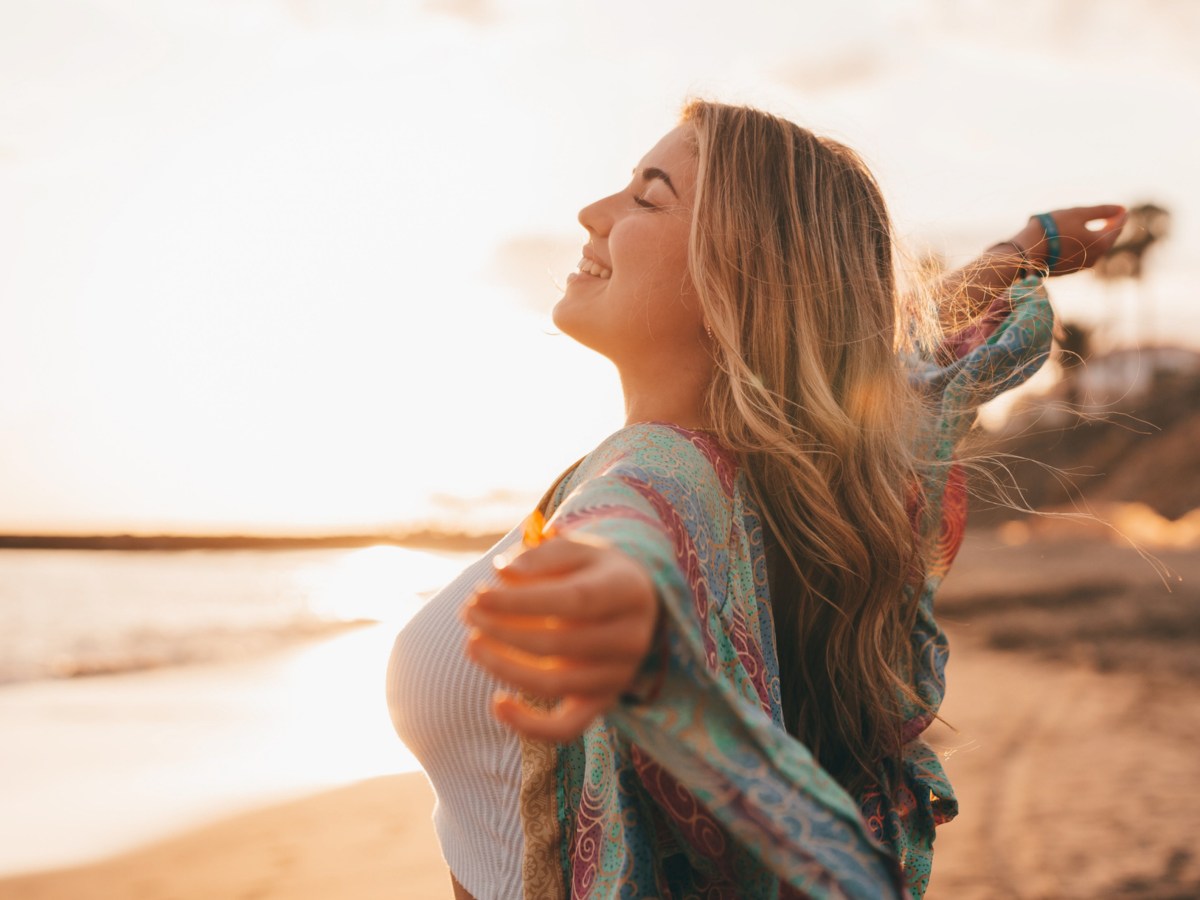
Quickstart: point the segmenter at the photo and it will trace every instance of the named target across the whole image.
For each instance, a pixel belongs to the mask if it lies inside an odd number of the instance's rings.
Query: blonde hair
[[[706,398],[708,419],[724,444],[739,455],[764,524],[785,723],[831,774],[854,793],[875,782],[882,760],[901,751],[901,698],[914,696],[906,678],[913,660],[910,640],[923,555],[906,508],[918,483],[915,432],[920,404],[903,371],[899,351],[913,333],[896,284],[890,220],[878,186],[862,160],[849,148],[774,116],[749,108],[693,100],[680,117],[694,128],[699,171],[688,260],[702,310],[713,334],[716,373]]]

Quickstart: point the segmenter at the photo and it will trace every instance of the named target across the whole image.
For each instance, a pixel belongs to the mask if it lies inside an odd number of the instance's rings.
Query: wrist
[[[1013,239],[1025,252],[1026,256],[1034,268],[1044,272],[1046,268],[1046,233],[1036,218],[1030,218],[1025,227],[1020,230]]]
[[[1050,258],[1053,254],[1046,228],[1037,216],[1032,216],[1025,225],[1012,240],[1020,246],[1025,252],[1029,261],[1033,267],[1046,275],[1053,274],[1051,270],[1052,264]]]
[[[1040,271],[1040,260],[1030,255],[1019,235],[1018,237],[994,244],[986,250],[985,264],[987,270],[1010,286],[1014,281],[1022,280],[1030,274]]]

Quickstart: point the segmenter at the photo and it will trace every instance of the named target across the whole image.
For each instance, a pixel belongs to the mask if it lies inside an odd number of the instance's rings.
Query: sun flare
[[[424,600],[452,578],[471,558],[469,554],[441,554],[399,547],[378,545],[346,552],[331,563],[310,566],[299,571],[296,578],[307,595],[310,610],[320,618],[347,621],[372,620],[398,626],[408,621]]]

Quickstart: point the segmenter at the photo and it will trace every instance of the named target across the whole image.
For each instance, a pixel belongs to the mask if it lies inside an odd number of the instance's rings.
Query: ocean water
[[[388,546],[355,549],[139,551],[0,550],[0,684],[121,672],[196,662],[252,656],[312,636],[334,632],[355,623],[382,622],[401,627],[435,591],[475,558],[475,554],[431,552]]]
[[[419,763],[396,737],[386,704],[385,673],[394,635],[437,589],[478,556],[378,546],[359,549],[155,551],[2,550],[0,556],[0,772],[6,773],[0,806],[0,876],[96,861],[239,812],[374,777],[418,770]]]

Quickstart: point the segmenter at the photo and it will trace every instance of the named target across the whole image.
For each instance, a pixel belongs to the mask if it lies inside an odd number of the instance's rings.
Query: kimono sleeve
[[[665,666],[657,696],[647,703],[626,695],[606,716],[607,725],[632,746],[634,760],[643,759],[668,776],[673,789],[650,794],[663,813],[675,823],[675,835],[694,864],[714,864],[716,876],[740,885],[742,896],[776,897],[783,885],[806,896],[879,898],[901,895],[903,881],[895,856],[869,832],[856,803],[817,763],[804,745],[788,735],[767,710],[772,706],[753,685],[765,664],[763,641],[774,641],[752,583],[742,591],[729,571],[731,514],[718,474],[711,468],[667,472],[628,461],[586,482],[565,499],[552,521],[559,534],[577,532],[604,539],[642,563],[653,578],[661,604],[665,640],[645,667]]]

